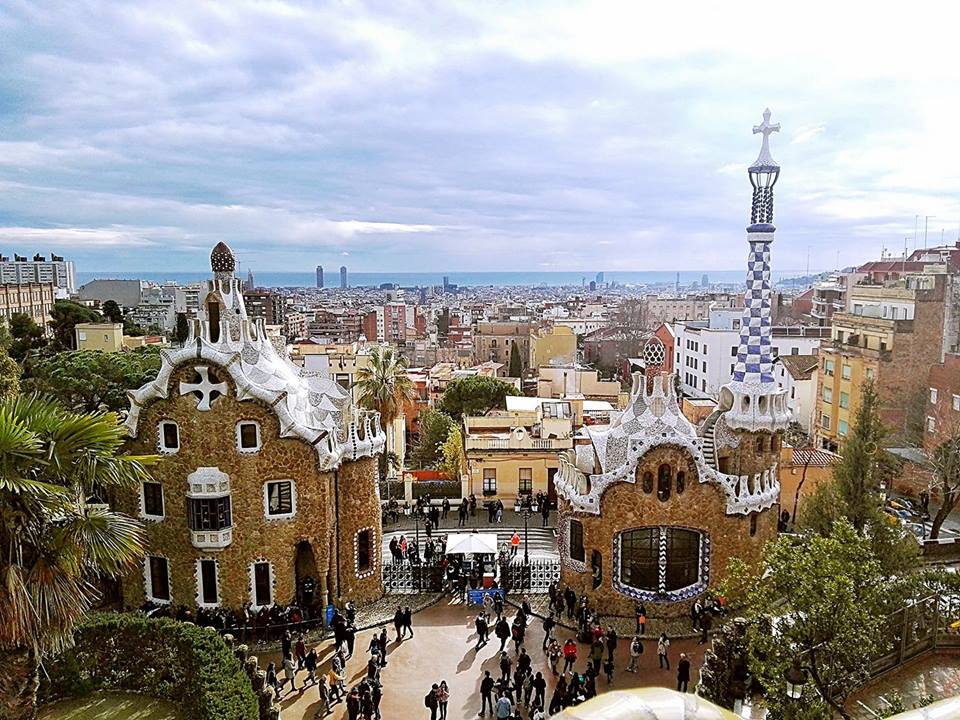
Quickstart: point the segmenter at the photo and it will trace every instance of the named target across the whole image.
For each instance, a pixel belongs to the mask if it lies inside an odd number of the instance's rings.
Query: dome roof
[[[222,272],[233,273],[236,268],[236,262],[235,257],[231,249],[223,242],[219,242],[214,248],[210,255],[211,269],[215,272]]]

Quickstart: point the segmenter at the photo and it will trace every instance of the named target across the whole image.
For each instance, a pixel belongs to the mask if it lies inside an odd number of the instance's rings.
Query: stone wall
[[[565,562],[562,567],[562,582],[589,596],[594,604],[608,614],[631,615],[636,601],[614,588],[615,569],[613,564],[614,546],[618,534],[625,530],[648,526],[677,526],[701,531],[710,539],[709,587],[714,587],[725,574],[731,558],[738,557],[749,562],[758,562],[764,545],[776,537],[779,504],[757,514],[756,534],[750,535],[751,521],[749,516],[728,516],[725,511],[726,503],[723,494],[716,486],[699,482],[694,464],[683,450],[664,445],[651,451],[641,459],[637,469],[638,483],[621,483],[611,486],[601,498],[601,515],[577,514],[574,519],[582,521],[587,572],[579,573]],[[678,494],[674,484],[668,500],[658,500],[656,484],[657,469],[663,463],[671,464],[675,472],[680,468],[686,473],[685,490]],[[659,617],[673,617],[688,614],[692,598],[686,601],[665,603],[646,603],[649,615]],[[602,555],[602,583],[596,591],[591,588],[590,561],[594,549]],[[654,475],[653,491],[645,494],[640,478],[647,470]],[[562,502],[560,523],[566,523],[571,516],[566,502]],[[560,553],[565,557],[569,551],[565,546]]]
[[[198,590],[197,559],[209,558],[217,561],[220,605],[239,607],[251,601],[251,564],[256,561],[270,561],[273,572],[275,603],[286,604],[295,600],[298,544],[308,543],[313,552],[318,598],[322,600],[328,590],[335,601],[337,577],[333,560],[335,516],[334,472],[319,472],[315,448],[300,439],[279,437],[280,425],[271,408],[254,400],[237,401],[236,390],[227,373],[212,366],[211,373],[228,386],[227,395],[214,399],[210,411],[198,412],[196,397],[178,394],[179,381],[193,381],[193,362],[173,372],[169,398],[155,401],[141,411],[138,436],[127,443],[131,453],[157,453],[159,422],[172,419],[179,425],[180,449],[150,471],[163,488],[165,517],[159,521],[147,520],[147,553],[168,558],[172,604],[196,606]],[[194,548],[186,516],[187,476],[200,467],[216,467],[229,476],[233,524],[232,543],[220,550]],[[346,463],[339,471],[341,479],[346,472],[351,481],[340,485],[340,503],[349,527],[373,527],[373,545],[379,553],[381,526],[375,483],[376,459],[367,459],[355,464]],[[265,513],[264,486],[268,480],[292,479],[295,484],[296,515],[288,519],[268,519]],[[236,440],[237,422],[253,420],[260,425],[261,448],[255,453],[239,452]],[[123,582],[124,603],[129,607],[141,606],[146,595],[143,570],[129,575]],[[127,511],[140,516],[140,494],[120,500]],[[378,597],[378,586],[371,582],[364,587],[361,599]],[[344,549],[352,564],[352,543]]]
[[[382,532],[381,525],[381,510],[378,486],[378,467],[376,458],[366,458],[353,463],[345,463],[336,474],[339,486],[340,544],[339,558],[340,570],[340,594],[343,599],[353,599],[356,603],[361,604],[378,599],[383,593],[381,566]],[[370,531],[370,562],[367,570],[363,571],[358,565],[357,549],[358,533],[365,530]]]

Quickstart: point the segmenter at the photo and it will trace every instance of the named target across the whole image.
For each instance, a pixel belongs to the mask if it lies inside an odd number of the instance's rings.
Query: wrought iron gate
[[[508,559],[500,558],[500,586],[510,592],[545,593],[552,582],[559,582],[560,576],[560,559],[542,558],[531,559],[526,563],[516,557],[511,563]]]

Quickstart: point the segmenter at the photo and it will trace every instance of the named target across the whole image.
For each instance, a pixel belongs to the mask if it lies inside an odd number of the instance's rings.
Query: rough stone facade
[[[709,541],[708,587],[712,588],[722,579],[732,558],[739,558],[752,563],[759,560],[765,544],[776,537],[779,505],[756,513],[756,533],[751,535],[751,515],[726,515],[724,498],[717,485],[699,482],[692,458],[681,449],[669,446],[659,446],[645,455],[638,466],[636,483],[622,483],[611,486],[603,495],[600,515],[572,514],[563,506],[559,523],[565,526],[571,517],[583,524],[583,539],[587,572],[578,572],[567,563],[562,564],[561,578],[563,583],[588,596],[593,604],[609,614],[628,615],[633,613],[635,600],[615,588],[613,580],[619,575],[614,563],[615,546],[619,533],[631,529],[653,526],[669,526],[687,528],[702,532]],[[648,612],[655,617],[678,617],[689,613],[692,597],[682,602],[645,602]],[[668,500],[659,500],[657,493],[657,472],[661,464],[669,464],[672,469],[673,484]],[[594,550],[602,557],[602,581],[594,591],[590,568]],[[642,475],[649,471],[654,478],[652,492],[644,492]],[[686,473],[683,493],[676,493],[676,474],[680,469]],[[567,556],[569,548],[564,546],[560,552]]]
[[[180,448],[152,469],[153,478],[163,485],[164,519],[146,519],[149,555],[160,555],[168,559],[172,604],[196,606],[198,593],[197,560],[206,557],[217,561],[220,604],[235,608],[251,601],[250,565],[255,561],[268,560],[273,570],[275,603],[291,603],[296,595],[296,569],[298,550],[309,557],[304,542],[312,549],[318,592],[335,600],[339,596],[364,601],[374,600],[383,592],[378,572],[360,581],[354,571],[354,533],[361,527],[372,528],[373,561],[378,568],[381,528],[376,486],[377,460],[368,458],[345,464],[337,471],[319,472],[315,448],[300,439],[279,437],[280,430],[276,415],[264,404],[254,400],[237,401],[236,387],[223,371],[215,377],[228,384],[227,394],[213,401],[210,412],[197,412],[197,398],[171,390],[168,399],[155,401],[142,410],[139,435],[128,442],[128,450],[135,454],[158,453],[160,422],[171,419],[179,426]],[[187,476],[201,467],[215,467],[229,476],[233,525],[232,542],[222,550],[193,548],[186,515]],[[296,514],[290,519],[267,519],[264,507],[264,484],[269,481],[289,479],[295,482]],[[260,427],[261,449],[254,453],[238,451],[235,428],[240,421],[255,421]],[[145,580],[141,571],[123,582],[125,605],[137,607],[145,600]],[[335,562],[335,479],[339,478],[341,570],[338,577]],[[172,375],[172,386],[195,379],[195,363],[179,367]],[[123,499],[124,509],[141,518],[142,494]]]

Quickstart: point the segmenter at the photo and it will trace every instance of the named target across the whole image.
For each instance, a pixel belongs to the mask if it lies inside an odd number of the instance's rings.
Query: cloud
[[[960,214],[960,145],[946,119],[960,114],[960,68],[951,55],[960,10],[949,5],[903,17],[813,0],[809,12],[714,5],[641,7],[610,1],[481,5],[463,0],[437,4],[372,0],[344,3],[237,0],[226,5],[176,0],[105,4],[87,0],[57,6],[13,0],[0,7],[0,229],[7,253],[43,245],[75,257],[81,270],[202,270],[210,245],[226,239],[255,270],[284,270],[333,261],[347,252],[357,270],[519,269],[540,266],[566,270],[740,268],[751,193],[744,168],[756,157],[759,140],[749,132],[768,104],[784,130],[771,138],[773,155],[784,167],[777,190],[776,270],[805,268],[807,251],[832,267],[837,246],[846,265],[873,257],[879,245],[896,246],[919,213],[952,228]],[[777,40],[757,53],[757,34]]]

